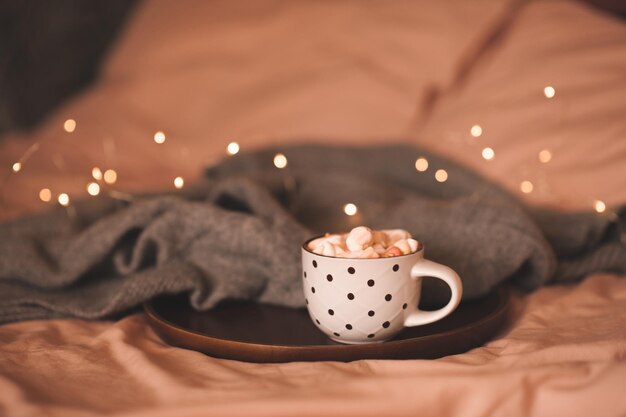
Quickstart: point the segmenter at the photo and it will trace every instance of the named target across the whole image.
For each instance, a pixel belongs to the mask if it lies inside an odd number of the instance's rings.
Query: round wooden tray
[[[305,309],[297,309],[246,302],[228,302],[208,311],[196,311],[189,304],[187,295],[167,296],[161,297],[144,304],[144,309],[153,328],[167,341],[173,345],[199,351],[215,357],[253,362],[328,361],[350,361],[364,359],[431,359],[464,352],[481,345],[491,338],[506,321],[510,304],[510,290],[505,287],[499,287],[486,296],[479,299],[463,302],[451,315],[436,323],[405,329],[393,340],[382,343],[358,345],[343,345],[331,341],[313,325]]]

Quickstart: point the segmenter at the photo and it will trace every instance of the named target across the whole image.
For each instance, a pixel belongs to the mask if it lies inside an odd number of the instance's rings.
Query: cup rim
[[[321,237],[325,236],[325,234],[321,235],[317,235],[307,240],[302,244],[301,248],[305,251],[315,256],[325,257],[332,259],[342,259],[353,261],[353,260],[360,261],[369,261],[384,260],[395,259],[412,256],[424,251],[424,245],[418,240],[418,249],[414,252],[397,256],[382,258],[346,258],[342,257],[332,256],[317,254],[308,249],[307,245],[312,241]]]

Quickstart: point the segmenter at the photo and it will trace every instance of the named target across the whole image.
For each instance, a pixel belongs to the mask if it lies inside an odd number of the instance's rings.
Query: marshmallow
[[[330,243],[336,246],[340,246],[342,245],[344,240],[341,235],[336,235],[338,234],[333,235],[329,235],[327,234],[325,238],[326,239],[325,241]]]
[[[388,239],[388,245],[394,245],[396,241],[403,239],[407,239],[411,237],[410,233],[402,229],[389,229],[385,230],[381,230],[387,235]]]
[[[332,244],[326,241],[313,250],[314,253],[326,256],[335,256],[336,253],[335,248]]]
[[[308,248],[313,251],[318,247],[322,245],[326,239],[326,236],[318,238],[317,238],[308,243]]]
[[[383,255],[383,257],[391,257],[398,256],[402,255],[402,251],[398,248],[394,246],[391,246]]]
[[[373,231],[369,228],[362,226],[352,229],[349,233],[335,234],[331,234],[327,233],[322,237],[312,240],[308,245],[308,249],[317,254],[326,256],[348,258],[374,258],[399,256],[416,252],[419,247],[419,242],[411,237],[407,231],[400,229],[391,229],[379,231]]]
[[[411,248],[409,244],[406,239],[402,239],[397,241],[396,241],[393,246],[396,247],[401,250],[403,254],[407,254],[411,253]]]
[[[344,251],[347,249],[343,243],[343,238],[339,235],[331,235],[327,233],[324,237],[322,237],[315,239],[308,244],[308,248],[316,254],[315,249],[322,246],[326,243],[333,245],[335,249],[340,248]],[[326,252],[330,251],[327,247]],[[331,254],[327,256],[332,256]]]
[[[380,257],[378,253],[372,248],[374,247],[369,247],[362,251],[362,252],[359,258],[378,258]]]
[[[336,255],[340,255],[346,253],[348,252],[341,247],[343,246],[335,245],[334,244],[335,253]]]
[[[375,243],[372,247],[376,252],[377,253],[380,255],[384,254],[386,252],[386,248],[381,244]]]
[[[363,251],[348,251],[350,252],[345,252],[345,253],[341,255],[341,257],[350,258],[360,258],[363,253]]]
[[[363,226],[359,226],[351,230],[346,240],[347,248],[351,251],[360,251],[364,249],[372,244],[373,238],[372,231],[368,228]]]

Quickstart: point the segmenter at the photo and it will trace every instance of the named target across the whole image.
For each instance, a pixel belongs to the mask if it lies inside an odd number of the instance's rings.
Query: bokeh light
[[[227,146],[227,153],[230,155],[234,155],[238,153],[240,149],[240,147],[238,143],[236,142],[230,142]]]
[[[102,180],[103,176],[102,172],[99,167],[96,167],[92,168],[92,177],[96,180]]]
[[[100,192],[100,185],[94,182],[90,182],[87,186],[87,191],[89,195],[94,196],[98,195]]]
[[[77,124],[75,120],[73,119],[67,119],[64,123],[63,127],[66,132],[71,133],[75,131]]]
[[[166,138],[165,134],[161,131],[159,131],[154,134],[154,141],[158,144],[162,144],[165,142]]]
[[[527,180],[525,180],[521,182],[520,187],[521,191],[526,194],[527,194],[531,193],[534,189],[534,187],[533,183]]]
[[[416,159],[415,163],[415,167],[417,171],[422,172],[426,171],[428,168],[429,164],[427,159],[423,157],[420,157]]]
[[[603,201],[599,200],[595,200],[594,203],[594,208],[596,212],[601,213],[605,212],[606,208],[606,204]]]
[[[39,198],[44,202],[50,202],[52,197],[52,195],[51,190],[47,188],[44,188],[39,191]]]
[[[67,193],[61,193],[58,197],[58,202],[63,206],[68,206],[70,202],[70,199]]]
[[[483,132],[483,130],[481,126],[476,124],[477,125],[473,125],[470,130],[470,134],[474,137],[477,138],[481,136]]]
[[[343,210],[345,214],[349,216],[353,216],[357,214],[358,210],[357,206],[356,205],[352,203],[348,203],[343,206]]]
[[[285,155],[281,153],[277,153],[274,157],[273,163],[277,168],[282,169],[286,167],[288,163]]]
[[[556,93],[555,89],[551,86],[546,86],[544,89],[544,93],[545,97],[549,98],[553,98],[554,97]]]
[[[549,163],[552,158],[552,154],[550,150],[544,149],[545,150],[541,150],[538,155],[539,161],[543,163]]]
[[[103,176],[104,180],[107,184],[114,184],[117,180],[117,175],[116,171],[112,169],[109,169],[105,171]]]

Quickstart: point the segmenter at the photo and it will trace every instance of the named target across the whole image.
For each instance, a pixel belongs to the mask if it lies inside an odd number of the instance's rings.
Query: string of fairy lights
[[[521,180],[519,184],[520,191],[525,194],[529,194],[535,192],[535,185],[530,179],[526,178]],[[553,152],[549,149],[543,149],[538,152],[537,157],[538,161],[543,164],[548,164],[553,158]],[[428,161],[425,157],[421,156],[415,160],[415,169],[420,172],[426,172],[429,167]],[[491,147],[487,146],[482,148],[481,153],[482,158],[486,161],[492,161],[496,156],[495,150]],[[473,124],[469,130],[470,136],[475,139],[481,138],[484,132],[482,126],[478,124]],[[599,213],[603,213],[607,210],[607,206],[605,202],[596,198],[592,203],[592,208]],[[435,170],[435,180],[439,182],[445,182],[448,178],[448,173],[442,169]],[[543,90],[543,95],[548,99],[553,99],[556,95],[556,89],[552,86],[546,86]]]
[[[123,193],[111,188],[118,180],[118,174],[113,168],[103,168],[95,166],[91,171],[91,176],[84,187],[89,196],[99,196],[104,186],[109,187],[108,192],[110,197],[127,200],[132,199],[130,195]],[[39,199],[46,204],[54,200],[62,206],[67,207],[71,204],[70,195],[66,192],[54,192],[49,188],[41,188],[38,192]],[[11,167],[13,174],[20,174],[30,157],[39,150],[40,145],[37,141],[29,147],[18,160],[13,163]],[[415,161],[415,170],[422,174],[428,172],[430,167],[428,159],[419,155]],[[534,193],[535,185],[530,178],[520,180],[519,187],[520,191],[525,194]],[[553,158],[553,152],[549,149],[541,149],[537,155],[538,161],[543,164],[549,164]],[[278,169],[285,169],[288,164],[288,158],[282,153],[276,153],[273,159],[274,166]],[[352,202],[347,202],[341,206],[343,211],[347,216],[355,216],[359,211],[358,207]],[[497,156],[495,151],[492,147],[484,146],[480,153],[484,161],[491,161]],[[484,133],[483,127],[477,123],[468,128],[470,136],[475,139],[480,139]],[[434,173],[434,180],[439,183],[445,183],[448,179],[448,172],[444,169],[436,169]],[[66,119],[63,125],[64,132],[70,134],[76,131],[77,121],[73,119]],[[592,208],[599,213],[604,213],[607,209],[606,202],[597,199],[592,202]],[[232,156],[237,154],[240,150],[240,145],[236,142],[230,142],[226,147],[226,154]],[[153,136],[154,142],[158,145],[164,144],[167,139],[166,134],[162,131],[156,131]],[[548,99],[552,99],[557,95],[554,86],[546,86],[543,90],[543,95]],[[173,184],[176,189],[182,189],[186,183],[183,177],[178,176],[173,179]]]

